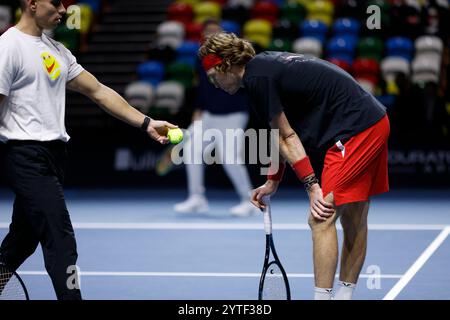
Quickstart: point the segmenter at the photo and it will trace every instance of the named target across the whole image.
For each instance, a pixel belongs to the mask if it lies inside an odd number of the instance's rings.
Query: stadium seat
[[[387,56],[398,56],[403,57],[408,60],[410,61],[412,59],[413,51],[414,50],[412,41],[408,38],[404,37],[392,37],[387,40],[386,45],[387,52]]]
[[[182,43],[185,34],[185,30],[183,24],[179,22],[173,21],[167,21],[158,25],[157,29],[158,45],[168,45],[175,49]]]
[[[441,39],[436,36],[425,35],[416,39],[415,44],[416,53],[416,57],[423,56],[427,56],[431,59],[435,59],[441,61],[443,49],[443,43]]]
[[[175,81],[163,81],[157,86],[156,91],[156,96],[154,104],[154,107],[160,109],[167,110],[169,114],[173,115],[177,113],[183,104],[184,102],[184,89],[183,85]]]
[[[327,60],[332,63],[336,65],[347,72],[351,73],[351,66],[347,61],[338,59],[339,58],[328,58]]]
[[[233,33],[237,35],[240,35],[240,26],[237,22],[230,20],[222,20],[221,22],[221,26],[224,31],[227,32]]]
[[[181,3],[191,5],[193,7],[197,4],[201,2],[203,0],[177,0],[176,3]]]
[[[143,113],[148,114],[149,109],[153,102],[154,96],[154,89],[152,85],[146,82],[137,81],[131,83],[126,86],[124,92],[124,96],[128,103]]]
[[[94,13],[91,7],[87,4],[79,4],[80,12],[80,18],[81,22],[80,33],[83,34],[88,34],[91,30],[92,25],[94,17]]]
[[[12,15],[11,14],[11,10],[9,6],[0,5],[0,34],[4,32],[10,26],[11,22]]]
[[[292,46],[293,52],[303,54],[309,54],[320,58],[322,54],[322,45],[320,41],[315,38],[302,37],[304,38],[299,38],[295,40]]]
[[[360,79],[364,79],[373,83],[374,87],[378,83],[379,75],[379,65],[376,60],[370,59],[359,58],[354,60],[352,67],[353,74],[355,78]]]
[[[277,21],[278,17],[279,10],[277,5],[276,4],[269,1],[261,1],[263,2],[259,2],[254,5],[251,11],[251,17],[254,19],[263,19],[268,21],[272,24],[273,24]]]
[[[327,53],[328,57],[338,58],[345,61],[350,64],[352,64],[356,45],[357,41],[357,38],[353,36],[337,36],[330,39],[327,43]]]
[[[148,61],[142,63],[138,65],[137,69],[137,73],[140,80],[147,82],[151,84],[156,87],[162,80],[164,76],[164,66],[162,63],[155,61]]]
[[[328,26],[330,26],[333,20],[333,18],[334,6],[332,2],[328,1],[317,0],[317,1],[310,2],[307,6],[307,12],[308,10],[307,18],[310,20],[317,20],[321,21],[327,25]]]
[[[101,0],[78,0],[77,4],[84,4],[88,6],[92,9],[93,14],[97,15],[100,12],[101,8]]]
[[[375,92],[376,85],[372,81],[365,78],[357,78],[355,79],[363,89],[372,94],[376,93]]]
[[[193,41],[200,42],[202,37],[202,35],[203,25],[199,23],[195,22],[190,22],[185,25],[185,39],[189,41]]]
[[[229,0],[228,3],[228,5],[233,6],[242,6],[248,9],[249,9],[255,5],[256,0]]]
[[[383,78],[386,82],[395,80],[397,74],[401,73],[408,76],[410,73],[410,65],[409,61],[401,57],[388,57],[384,59],[383,59],[381,63],[381,70],[382,76]]]
[[[177,21],[178,21],[184,24],[187,24],[193,20],[194,16],[192,5],[184,3],[178,3],[176,2],[171,4],[168,8],[167,13],[168,20]]]
[[[292,52],[292,42],[288,39],[278,38],[274,38],[269,45],[267,49],[267,50],[272,51]]]
[[[383,42],[379,38],[371,37],[364,37],[366,38],[361,38],[358,43],[357,48],[358,55],[362,58],[370,58],[379,61],[381,60],[383,52]]]
[[[253,19],[244,24],[244,36],[245,38],[258,44],[264,48],[267,48],[270,43],[272,35],[272,28],[271,23],[266,20],[260,19]]]
[[[186,88],[192,88],[192,87],[194,83],[194,68],[189,64],[182,62],[174,62],[169,65],[167,69],[167,79],[176,81],[180,83]]]
[[[413,70],[412,79],[413,83],[419,84],[429,82],[439,83],[440,67],[440,63],[437,61],[431,60],[426,57],[418,57],[413,60],[412,65],[412,72]]]
[[[204,1],[199,3],[194,6],[195,18],[194,20],[199,23],[202,23],[206,20],[210,18],[219,19],[221,18],[221,7],[218,3],[208,1]]]
[[[359,21],[353,18],[340,18],[335,20],[333,24],[333,29],[334,35],[351,35],[358,36],[360,30],[360,26],[361,26]]]
[[[306,10],[305,6],[299,3],[295,2],[286,2],[281,8],[281,10],[280,19],[287,20],[289,20],[291,23],[299,25],[305,18],[306,16]]]
[[[60,42],[68,49],[73,52],[77,52],[77,51],[79,47],[79,43],[80,39],[78,30],[76,29],[70,29],[64,24],[60,24],[54,31],[54,39]]]
[[[194,68],[198,61],[197,53],[199,48],[200,47],[198,42],[190,41],[184,41],[176,50],[177,56],[176,61],[179,62],[183,62],[189,64]]]
[[[316,20],[305,20],[301,25],[301,35],[304,37],[312,37],[317,39],[323,44],[325,41],[328,28],[326,24],[320,21]]]

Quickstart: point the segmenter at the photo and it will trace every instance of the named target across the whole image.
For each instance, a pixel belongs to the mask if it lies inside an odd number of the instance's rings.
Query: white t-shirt
[[[44,34],[40,37],[32,36],[24,33],[12,26],[0,38],[0,94],[6,96],[0,107],[0,141],[4,142],[8,140],[27,140],[44,141],[57,140],[68,141],[70,138],[65,129],[65,113],[66,83],[80,74],[83,70],[70,51],[61,44],[49,38]]]

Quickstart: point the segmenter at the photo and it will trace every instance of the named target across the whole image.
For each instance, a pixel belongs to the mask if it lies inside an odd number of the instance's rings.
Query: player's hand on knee
[[[318,184],[315,184],[308,192],[310,200],[310,210],[311,214],[315,219],[323,221],[330,217],[335,213],[335,208],[334,210],[333,204],[327,202],[323,199],[323,195],[322,190]]]
[[[252,204],[254,205],[261,210],[263,210],[267,207],[263,200],[263,197],[273,195],[276,191],[278,187],[278,181],[268,180],[265,184],[257,188],[252,191],[251,200]]]
[[[166,121],[156,120],[152,119],[149,124],[148,129],[147,127],[147,132],[152,139],[162,144],[166,144],[169,143],[169,138],[167,137],[167,133],[169,129],[173,129],[179,127]]]

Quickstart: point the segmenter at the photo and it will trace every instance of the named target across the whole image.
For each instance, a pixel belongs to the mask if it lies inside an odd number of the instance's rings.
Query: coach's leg
[[[2,242],[0,249],[0,261],[6,264],[11,269],[15,271],[29,256],[33,254],[39,244],[39,240],[32,227],[21,202],[20,198],[16,197],[14,203],[13,208],[12,221],[9,227],[9,231]]]
[[[316,292],[315,299],[327,299],[331,298],[333,284],[337,266],[338,254],[338,244],[337,233],[335,223],[339,214],[339,210],[336,210],[335,214],[326,220],[322,221],[316,220],[310,213],[308,222],[312,232],[314,272]],[[331,193],[325,197],[325,200],[330,203],[334,203],[332,193]]]
[[[365,260],[367,244],[367,235],[368,231],[367,220],[369,208],[369,201],[365,201],[346,204],[342,206],[342,211],[340,218],[343,229],[344,238],[341,255],[340,276],[340,285],[335,297],[337,300],[351,299],[353,291],[357,282],[361,270]]]
[[[66,206],[62,187],[56,177],[41,177],[31,183],[31,188],[35,190],[33,197],[30,201],[30,208],[33,208],[37,214],[33,222],[35,229],[39,231],[46,269],[52,281],[58,300],[74,300],[81,299],[80,291],[74,278],[74,270],[78,256],[75,237],[69,214]]]

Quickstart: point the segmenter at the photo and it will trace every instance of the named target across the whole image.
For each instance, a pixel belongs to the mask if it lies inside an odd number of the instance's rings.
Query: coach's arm
[[[85,70],[84,70],[75,78],[68,82],[67,87],[71,90],[76,91],[88,97],[105,111],[117,118],[135,127],[140,127],[143,123],[146,116],[133,107],[129,105],[127,101],[123,98],[115,91],[99,82],[92,74]],[[165,121],[160,121],[151,119],[147,132],[151,138],[163,144],[169,143],[166,135],[168,128],[174,128],[178,127]]]

